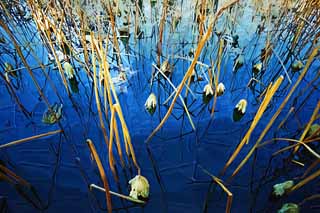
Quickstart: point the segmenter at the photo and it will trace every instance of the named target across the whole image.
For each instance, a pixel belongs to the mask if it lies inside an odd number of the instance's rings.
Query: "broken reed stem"
[[[141,204],[145,204],[145,202],[141,200],[133,198],[132,197],[121,194],[111,191],[109,191],[110,194],[116,196],[130,201],[133,202]],[[101,187],[94,184],[90,184],[90,189],[91,191],[93,187],[94,188],[104,192],[106,192],[106,189]]]
[[[227,201],[226,208],[225,212],[228,213],[232,212],[231,211],[231,207],[233,198],[233,195],[225,185],[224,185],[222,180],[213,175],[208,171],[200,166],[199,166],[202,170],[205,173],[212,177],[213,181],[217,183],[223,190],[227,195]]]
[[[86,141],[89,147],[91,153],[95,160],[97,164],[101,179],[102,179],[105,190],[106,188],[105,194],[106,192],[106,196],[107,208],[109,213],[112,213],[112,205],[110,192],[109,185],[106,174],[105,173],[104,169],[98,154],[97,153],[95,147],[93,143],[90,139],[86,139],[88,140]]]
[[[244,159],[241,162],[234,172],[233,172],[232,176],[233,178],[244,165],[249,159],[262,140],[269,130],[273,124],[275,120],[278,116],[286,104],[289,100],[295,90],[299,84],[306,74],[314,58],[317,54],[320,47],[320,46],[317,46],[312,52],[309,57],[307,62],[304,68],[299,77],[284,100],[281,104],[278,109],[272,117],[271,119],[265,128],[260,135],[254,146],[251,149]]]
[[[310,119],[301,136],[299,140],[299,141],[303,141],[309,130],[311,126],[315,120],[318,115],[318,114],[320,107],[320,101],[318,101],[317,106],[316,106]],[[299,147],[300,146],[296,146],[293,153],[295,154],[298,151]]]
[[[222,175],[223,174],[237,156],[241,150],[244,145],[248,143],[251,135],[256,126],[264,113],[267,107],[275,93],[277,91],[283,80],[284,79],[283,76],[280,76],[277,80],[273,86],[271,82],[268,88],[264,99],[260,105],[254,118],[246,134],[243,138],[240,143],[227,162],[223,169]]]
[[[52,131],[45,133],[33,136],[21,139],[7,143],[0,146],[0,149],[16,145],[33,140],[55,134],[60,133],[63,131],[61,130],[54,130],[56,131]]]
[[[222,12],[239,1],[240,0],[234,0],[229,3],[221,7],[213,17],[210,22],[208,29],[204,36],[200,40],[194,56],[194,58],[177,89],[177,91],[166,114],[163,118],[160,123],[152,132],[148,137],[145,142],[145,143],[149,143],[152,138],[161,128],[162,127],[169,117],[173,109],[174,105],[184,86],[186,82],[186,81],[191,75],[199,56],[200,56],[202,49],[207,41],[211,35],[213,30],[213,26],[214,26],[218,18],[221,16]]]
[[[92,31],[91,33],[91,41],[92,55],[92,59],[93,73],[94,87],[95,97],[97,108],[98,111],[100,124],[101,128],[104,138],[105,142],[108,148],[109,144],[107,134],[103,119],[99,97],[97,82],[97,76],[95,56],[94,45],[94,36]]]

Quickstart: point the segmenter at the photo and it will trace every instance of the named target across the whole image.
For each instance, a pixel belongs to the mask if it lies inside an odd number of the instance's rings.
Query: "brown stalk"
[[[106,196],[107,208],[109,213],[112,213],[112,205],[109,185],[106,174],[105,173],[104,169],[98,154],[93,143],[90,139],[86,139],[88,140],[86,141],[89,147],[91,153],[97,164],[101,178],[103,182],[104,188],[106,189],[105,194],[106,192]]]

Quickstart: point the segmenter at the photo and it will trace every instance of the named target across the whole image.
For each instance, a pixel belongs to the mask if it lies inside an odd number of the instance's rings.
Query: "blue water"
[[[305,198],[320,192],[319,179],[316,179],[284,198],[276,201],[270,200],[273,185],[290,179],[297,182],[311,162],[306,162],[305,168],[286,160],[291,152],[286,152],[271,159],[271,154],[283,147],[288,146],[288,142],[273,143],[258,149],[234,179],[228,181],[228,177],[249,151],[300,75],[290,71],[291,85],[286,77],[253,133],[248,144],[242,150],[224,176],[219,175],[225,164],[248,129],[261,102],[257,93],[265,88],[257,85],[254,92],[246,86],[251,77],[251,68],[254,57],[260,55],[256,48],[248,46],[245,56],[245,64],[236,74],[232,72],[234,54],[228,53],[223,57],[220,80],[225,84],[226,90],[225,94],[217,99],[214,118],[210,117],[212,102],[208,105],[202,104],[202,92],[205,82],[198,82],[191,85],[193,95],[189,94],[186,101],[197,130],[193,131],[179,99],[169,119],[164,126],[148,144],[144,142],[151,132],[159,123],[168,109],[167,105],[159,105],[154,115],[150,116],[144,108],[145,101],[152,91],[157,95],[159,103],[163,103],[173,90],[164,80],[156,81],[150,87],[150,78],[152,71],[152,64],[156,63],[155,42],[148,38],[138,41],[136,48],[144,56],[128,57],[128,68],[133,74],[124,86],[127,92],[118,93],[120,102],[142,173],[150,182],[150,197],[146,205],[141,206],[112,197],[114,212],[225,212],[227,196],[217,184],[212,184],[210,176],[203,172],[203,169],[222,179],[229,190],[233,193],[232,212],[274,212],[287,202],[299,203]],[[42,138],[0,150],[0,160],[11,170],[32,184],[34,191],[26,189],[30,202],[18,193],[14,186],[4,181],[0,181],[0,208],[5,212],[106,212],[105,193],[87,187],[92,183],[103,186],[96,164],[92,159],[85,140],[90,138],[94,143],[106,170],[111,190],[127,194],[131,191],[127,182],[137,174],[133,166],[124,172],[117,164],[121,184],[115,184],[108,163],[108,154],[100,126],[91,82],[80,65],[76,63],[76,73],[79,80],[79,93],[73,94],[69,99],[58,71],[53,63],[44,70],[50,77],[60,97],[56,96],[50,84],[39,68],[32,69],[37,81],[50,103],[63,103],[63,114],[60,123],[65,133]],[[21,102],[32,115],[29,120],[25,117],[8,91],[4,81],[0,79],[0,143],[4,144],[19,139],[59,129],[59,124],[48,125],[41,123],[43,112],[48,108],[39,95],[26,69],[22,69],[18,80],[19,86],[16,92]],[[320,98],[319,81],[313,82],[313,86],[308,88],[312,93],[302,91],[319,72],[320,62],[316,59],[266,136],[263,141],[277,137],[298,138],[309,120],[316,105]],[[267,84],[281,75],[285,75],[275,56],[272,56],[262,82]],[[171,58],[170,62],[175,64],[172,80],[173,84],[178,85],[191,62]],[[233,109],[242,97],[248,100],[247,112],[240,122],[233,122],[232,117]],[[46,52],[40,45],[33,48],[44,64],[49,63]],[[276,129],[293,105],[299,109],[295,114],[290,116],[282,129]],[[301,212],[319,212],[311,206],[317,201],[311,201],[301,205]],[[15,64],[10,55],[0,55],[1,62],[9,61],[16,67],[23,67],[22,63]],[[29,54],[27,60],[30,67],[37,67],[39,63]],[[178,51],[186,56],[191,44]],[[7,47],[14,49],[11,43],[6,43]],[[209,58],[205,57],[203,62],[209,63]],[[26,41],[17,36],[22,44]],[[299,108],[305,99],[306,103]],[[27,49],[22,52],[27,55]],[[210,49],[212,45],[204,48]]]

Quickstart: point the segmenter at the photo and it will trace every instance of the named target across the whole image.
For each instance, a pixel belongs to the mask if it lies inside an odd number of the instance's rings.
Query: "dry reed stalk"
[[[113,141],[114,127],[115,113],[114,106],[112,106],[111,109],[110,130],[109,144],[108,149],[109,165],[115,180],[116,180],[117,183],[119,180],[117,173],[115,169],[115,165],[113,153],[112,151],[113,147]]]
[[[315,199],[320,199],[320,194],[314,194],[316,195],[312,195],[308,197],[303,199],[298,205],[300,206],[304,204],[305,202]]]
[[[310,166],[309,166],[301,177],[301,179],[304,179],[308,174],[309,173],[320,163],[320,159],[315,160]]]
[[[298,183],[291,188],[290,189],[289,193],[291,193],[296,190],[300,188],[306,184],[319,176],[320,176],[320,169],[318,169],[318,170]]]
[[[295,109],[294,107],[291,107],[286,116],[285,117],[278,126],[277,129],[279,130],[284,124]]]
[[[110,2],[105,4],[107,4],[107,9],[109,14],[111,25],[112,32],[113,36],[113,41],[117,54],[117,58],[118,66],[122,65],[121,64],[120,48],[119,45],[117,38],[117,33],[115,25],[115,18],[113,13],[112,10],[110,3]]]
[[[92,55],[91,53],[92,58],[93,74],[94,86],[95,98],[98,112],[99,116],[100,123],[101,129],[103,133],[104,139],[107,146],[108,148],[109,144],[107,134],[101,110],[101,108],[99,96],[97,82],[97,75],[95,58],[94,43],[94,36],[92,31],[91,34],[91,41]]]
[[[36,68],[41,68],[45,76],[48,80],[54,92],[61,101],[61,98],[57,91],[57,90],[51,79],[45,71],[45,67],[42,63],[40,59],[39,59],[31,46],[31,43],[26,41],[24,41],[28,44],[24,47],[26,48],[29,47],[29,51],[30,51],[32,55],[39,65],[40,66]],[[13,18],[6,7],[4,5],[2,2],[0,2],[1,6],[5,12],[7,16],[8,17]],[[24,111],[22,106],[17,98],[15,98],[17,101],[20,108]],[[16,26],[13,26],[13,28],[17,31],[19,31]],[[32,71],[35,68],[31,68]],[[26,68],[25,66],[24,68]]]
[[[167,11],[168,4],[168,0],[164,0],[163,3],[162,14],[159,27],[159,36],[157,46],[157,50],[158,56],[157,63],[158,67],[160,67],[161,61],[162,47],[163,33],[165,22]]]
[[[112,213],[112,205],[109,185],[106,174],[105,173],[104,169],[98,154],[96,151],[95,147],[93,143],[90,139],[86,139],[88,140],[86,141],[89,147],[91,153],[97,164],[100,175],[104,185],[106,196],[107,208],[109,213]]]
[[[248,144],[250,137],[252,133],[262,116],[271,100],[275,93],[278,89],[283,80],[283,76],[280,76],[277,80],[273,86],[271,82],[268,88],[264,99],[260,105],[254,118],[250,126],[250,127],[238,146],[229,159],[223,169],[222,175],[230,165],[232,163],[239,153],[244,145],[247,144]]]
[[[281,149],[272,154],[272,156],[275,156],[281,153],[290,149],[299,146],[297,145],[302,145],[313,155],[318,159],[320,159],[320,155],[317,153],[307,145],[303,142],[298,140],[290,139],[286,141],[295,142],[298,144],[291,145],[287,147]]]
[[[121,109],[120,103],[118,99],[116,91],[110,75],[108,62],[106,60],[105,54],[106,52],[102,50],[97,46],[96,45],[96,49],[101,53],[102,59],[102,67],[99,68],[104,70],[104,84],[107,89],[109,104],[111,106],[111,110],[113,109],[118,116],[121,124],[124,140],[126,151],[126,153],[129,160],[131,155],[134,164],[137,169],[139,175],[141,172],[141,170],[137,162],[134,151],[131,141],[130,135]],[[113,105],[112,96],[113,98],[115,103]],[[119,144],[116,146],[121,148]],[[108,145],[108,149],[110,152],[110,148]],[[112,123],[110,125],[114,126]],[[120,156],[120,151],[119,154]]]
[[[318,114],[320,107],[320,101],[318,101],[317,106],[316,106],[310,119],[301,136],[300,137],[299,141],[303,141],[309,130],[311,126],[315,120],[318,115]],[[296,146],[293,153],[296,153],[298,150],[300,146],[298,146],[300,145]]]
[[[125,168],[125,162],[123,158],[123,155],[121,147],[120,139],[116,120],[115,118],[113,122],[114,128],[114,132],[116,140],[117,150],[119,155],[120,161],[122,168]]]
[[[8,176],[9,176],[14,179],[21,184],[29,188],[31,186],[30,183],[25,180],[19,176],[17,175],[13,172],[4,166],[2,165],[0,165],[0,171],[1,171]]]
[[[130,201],[133,202],[141,204],[145,204],[145,201],[140,200],[138,199],[132,198],[132,197],[121,194],[111,191],[109,191],[110,194],[116,196]],[[93,188],[97,189],[101,191],[106,192],[106,189],[98,186],[94,184],[90,184],[90,189]]]
[[[224,10],[225,10],[239,1],[240,0],[234,0],[229,3],[222,6],[212,18],[209,25],[208,29],[204,36],[201,39],[196,50],[193,61],[192,62],[184,76],[182,80],[177,89],[177,91],[168,110],[166,114],[163,118],[160,123],[153,131],[148,137],[145,142],[148,143],[151,139],[156,133],[162,127],[169,117],[173,109],[175,103],[183,88],[185,84],[187,79],[191,76],[193,70],[199,56],[206,42],[212,34],[213,28],[218,18],[220,17]]]
[[[46,21],[48,24],[49,28],[53,29],[54,33],[58,38],[58,34],[65,41],[64,36],[61,30],[59,32],[56,28],[45,15],[41,11],[37,13],[33,10],[32,11],[32,15],[36,23],[39,30],[40,31],[45,35],[49,45],[54,57],[57,64],[60,75],[62,79],[68,95],[70,96],[71,93],[70,92],[64,73],[62,66],[59,60],[52,42],[50,34],[49,29],[45,28],[43,32],[42,28],[39,26],[41,25],[45,25]],[[45,23],[40,23],[40,20],[38,20],[38,16],[42,17],[43,18]],[[31,5],[30,8],[32,8]]]
[[[115,104],[114,107],[115,111],[117,114],[121,124],[124,137],[124,140],[127,145],[129,149],[129,152],[127,151],[128,154],[130,152],[133,162],[138,171],[139,176],[141,174],[141,170],[138,164],[136,159],[135,154],[132,143],[131,142],[131,138],[125,121],[122,113],[121,108],[119,104]]]
[[[0,180],[3,180],[9,183],[10,184],[15,185],[16,183],[11,179],[3,173],[1,171],[0,173]]]
[[[296,160],[293,160],[292,158],[291,162],[296,164],[302,167],[306,166],[305,165],[305,164]]]
[[[220,39],[219,46],[218,56],[217,67],[217,74],[213,73],[215,87],[215,91],[213,105],[211,111],[211,117],[213,117],[214,113],[215,105],[216,107],[217,93],[218,93],[217,89],[219,81],[221,66],[222,56],[224,43],[223,39]],[[210,79],[210,84],[212,81],[212,79]]]
[[[312,52],[309,57],[307,62],[304,68],[299,77],[284,100],[281,104],[278,109],[273,116],[265,128],[260,135],[254,146],[251,149],[244,159],[241,162],[234,172],[233,171],[232,177],[234,177],[237,173],[249,159],[264,137],[267,133],[271,127],[275,120],[278,116],[286,104],[289,100],[295,90],[299,84],[306,74],[314,58],[317,54],[320,47],[320,46],[317,46]]]
[[[204,28],[204,22],[206,18],[206,12],[205,12],[207,8],[206,4],[206,0],[201,0],[200,11],[200,16],[199,31],[199,37],[200,39],[203,35],[205,26]]]
[[[300,140],[298,140],[287,138],[273,138],[269,140],[264,142],[264,143],[259,144],[257,147],[258,148],[260,148],[269,144],[275,141],[281,140],[291,142],[296,142]],[[309,140],[305,140],[302,142],[306,144],[312,142],[313,142],[320,139],[320,136],[319,138],[314,138]]]
[[[52,131],[45,133],[29,137],[17,140],[1,145],[0,144],[0,149],[8,147],[15,145],[16,145],[33,140],[44,137],[51,135],[52,135],[63,132],[62,130],[54,130],[56,131]]]
[[[135,16],[134,20],[135,18],[134,22],[135,20],[134,25],[134,35],[135,41],[136,43],[138,29],[138,25],[139,11],[138,1],[135,1]]]
[[[228,213],[232,212],[231,211],[231,207],[233,198],[233,195],[225,185],[224,185],[222,180],[213,175],[208,171],[200,166],[200,167],[203,171],[204,172],[210,176],[213,180],[215,182],[221,187],[226,194],[227,196],[227,201],[226,208],[225,212]]]

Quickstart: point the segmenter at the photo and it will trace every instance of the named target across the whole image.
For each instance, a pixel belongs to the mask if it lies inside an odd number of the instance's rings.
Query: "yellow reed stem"
[[[109,144],[106,129],[104,123],[102,114],[101,109],[99,97],[97,82],[97,77],[96,64],[95,60],[94,43],[94,36],[92,32],[91,33],[91,41],[92,53],[92,57],[93,73],[94,86],[95,98],[98,112],[99,116],[100,123],[101,129],[102,130],[105,142],[107,145],[108,148]]]
[[[289,192],[290,193],[300,188],[309,182],[316,178],[320,175],[320,169],[319,169],[311,175],[307,177],[292,187]]]
[[[0,144],[0,149],[23,143],[33,140],[37,139],[51,135],[58,134],[56,133],[60,133],[63,131],[61,130],[54,130],[56,131],[52,131],[45,133],[29,137],[17,140],[1,145]]]
[[[262,116],[271,100],[273,96],[279,87],[283,80],[283,76],[280,76],[277,80],[273,86],[271,82],[268,88],[264,99],[259,107],[255,116],[246,134],[229,159],[224,167],[223,172],[223,174],[237,156],[245,144],[248,144],[251,134],[255,128]]]
[[[320,163],[320,159],[315,160],[310,166],[309,166],[301,177],[301,179],[304,179],[308,174],[309,173]]]
[[[104,187],[106,190],[106,196],[107,208],[109,213],[112,213],[112,205],[110,192],[109,185],[106,174],[105,173],[104,169],[98,154],[96,151],[95,147],[93,143],[90,139],[86,139],[88,140],[86,141],[89,147],[91,153],[97,164],[100,175],[104,185]]]
[[[318,114],[320,107],[320,101],[318,101],[317,106],[316,106],[310,119],[301,136],[299,140],[299,141],[303,141],[311,126],[315,120],[318,115]],[[293,153],[296,153],[298,151],[299,147],[300,146],[296,146]]]
[[[111,113],[110,128],[110,132],[109,145],[108,149],[109,161],[109,165],[115,179],[118,183],[118,178],[117,174],[115,170],[115,166],[113,153],[112,151],[113,145],[113,141],[114,127],[113,123],[115,119],[115,113],[114,106],[112,106],[111,109]]]
[[[260,135],[256,143],[255,144],[246,156],[239,165],[232,175],[232,177],[236,175],[238,172],[249,159],[264,137],[267,133],[268,131],[271,127],[275,120],[278,116],[286,104],[289,100],[295,90],[299,84],[306,74],[314,58],[317,54],[320,47],[320,46],[317,46],[312,52],[309,57],[305,67],[304,68],[299,77],[284,100],[281,104],[278,109],[273,116],[263,131]]]
[[[233,195],[225,185],[224,185],[222,180],[213,175],[208,171],[205,169],[201,167],[200,167],[203,171],[204,172],[210,176],[212,177],[213,181],[217,183],[223,190],[226,194],[227,196],[227,201],[225,213],[226,211],[226,213],[230,213],[231,211],[232,199],[233,201]]]
[[[63,81],[63,83],[66,89],[68,95],[70,95],[70,91],[66,80],[62,66],[57,55],[54,47],[52,43],[51,37],[49,32],[48,29],[45,29],[43,32],[44,35],[46,35],[47,40],[54,57],[57,64],[60,75]],[[64,37],[62,31],[58,32],[55,27],[54,25],[53,27],[52,25],[48,18],[43,14],[41,12],[41,17],[42,17],[47,21],[49,26],[52,26],[52,28],[53,29],[56,36],[60,35],[63,40]],[[34,13],[32,13],[35,21],[39,25],[41,24],[37,22],[39,22],[35,16]],[[42,31],[41,28],[38,27],[39,30]]]
[[[118,130],[116,118],[115,120],[114,118],[113,122],[114,128],[114,132],[116,140],[117,149],[119,154],[120,161],[122,168],[125,168],[125,163],[123,157],[123,155],[121,147],[120,139]]]
[[[141,174],[141,170],[138,164],[136,159],[134,150],[131,142],[131,138],[125,121],[119,104],[115,104],[114,106],[115,112],[117,112],[120,122],[122,126],[123,133],[125,140],[124,140],[127,144],[130,151],[130,153],[132,157],[133,162],[138,171],[139,176]]]

